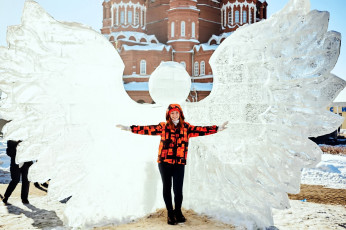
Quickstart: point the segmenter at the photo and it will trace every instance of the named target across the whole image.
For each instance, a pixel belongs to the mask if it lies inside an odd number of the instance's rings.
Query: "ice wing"
[[[124,65],[118,53],[104,36],[81,24],[56,21],[49,15],[35,1],[26,1],[20,26],[9,26],[7,34],[8,47],[0,47],[0,88],[8,96],[2,99],[0,112],[2,117],[10,121],[3,130],[6,139],[23,140],[18,149],[17,162],[38,160],[30,169],[30,180],[43,182],[50,179],[48,196],[59,200],[72,196],[67,205],[65,223],[74,227],[127,221],[153,211],[158,207],[157,198],[158,176],[155,172],[156,165],[153,160],[156,156],[159,139],[142,137],[130,134],[115,128],[115,124],[156,124],[164,118],[165,109],[148,105],[140,106],[129,98],[124,89],[122,78]]]
[[[249,26],[244,26],[228,37],[216,50],[210,60],[214,75],[214,85],[210,96],[200,102],[185,105],[186,117],[194,124],[222,124],[225,120],[229,121],[229,128],[223,132],[191,141],[188,161],[190,165],[186,199],[189,203],[189,207],[197,211],[208,214],[224,221],[244,225],[250,228],[255,226],[262,227],[273,225],[271,208],[289,208],[287,193],[299,192],[301,168],[315,166],[320,161],[321,149],[307,138],[332,132],[338,128],[344,118],[325,110],[345,86],[345,81],[330,73],[338,59],[341,37],[339,33],[327,30],[329,17],[329,12],[310,11],[309,1],[291,0],[284,9],[269,19]]]

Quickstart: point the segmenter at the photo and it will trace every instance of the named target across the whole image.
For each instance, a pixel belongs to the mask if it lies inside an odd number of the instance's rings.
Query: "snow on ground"
[[[23,205],[19,197],[15,195],[10,198],[12,205],[8,206],[0,205],[0,229],[56,229],[66,229],[63,226],[63,212],[65,205],[59,202],[48,200],[46,196],[38,195],[30,196],[30,205]],[[291,208],[286,210],[273,210],[274,226],[266,230],[289,229],[312,229],[316,230],[333,229],[346,229],[346,207],[339,205],[328,205],[292,200],[290,200]],[[322,160],[315,168],[302,170],[302,184],[322,185],[332,188],[337,188],[346,189],[346,156],[342,155],[322,154]],[[164,217],[159,218],[153,217],[140,219],[136,223],[123,225],[116,228],[128,230],[133,228],[135,224],[137,229],[161,229],[165,226],[165,229],[176,229],[177,226],[167,226]],[[9,166],[10,164],[9,157],[5,154],[6,144],[0,140],[0,185],[2,195],[10,180]],[[229,229],[230,227],[223,227],[222,223],[214,222],[207,222],[201,217],[188,216],[191,222],[178,226],[179,228],[200,230],[202,225],[210,229]],[[115,229],[115,226],[108,226],[102,229]],[[31,186],[31,190],[36,189]]]
[[[59,202],[49,200],[44,196],[30,197],[31,204],[27,205],[23,205],[19,199],[11,199],[12,205],[6,206],[0,204],[0,229],[12,230],[23,229],[69,229],[63,227],[63,212],[65,205]],[[318,230],[333,229],[342,229],[346,228],[346,223],[345,219],[346,211],[345,207],[338,205],[325,205],[291,200],[290,203],[292,207],[286,210],[274,210],[274,226],[266,229],[268,230],[289,229],[287,230],[308,229]],[[152,229],[156,230],[164,228],[169,230],[178,228],[199,230],[204,229],[230,229],[230,227],[203,217],[197,217],[187,214],[188,222],[185,224],[179,224],[179,226],[168,226],[165,222],[165,213],[159,218],[155,214],[148,218],[147,217],[140,219],[134,223],[118,226],[120,227],[108,226],[101,229],[121,229],[129,230],[135,228],[141,230],[148,229]],[[238,227],[237,229],[244,229]]]
[[[326,205],[300,201],[294,200],[290,200],[291,208],[284,210],[278,210],[274,209],[273,214],[275,227],[279,229],[289,230],[306,229],[316,230],[339,229],[346,229],[346,207],[339,205]]]
[[[57,202],[53,201],[49,201],[46,197],[30,197],[31,204],[27,205],[23,205],[20,198],[14,200],[11,196],[11,205],[5,206],[0,204],[0,229],[12,230],[23,229],[63,229],[63,216],[64,204]]]
[[[342,155],[323,154],[321,161],[315,168],[303,169],[302,174],[301,183],[303,184],[318,185],[322,185],[329,188],[346,189],[346,156]]]

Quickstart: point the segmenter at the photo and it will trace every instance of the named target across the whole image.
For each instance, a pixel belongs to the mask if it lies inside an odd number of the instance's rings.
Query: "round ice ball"
[[[151,75],[149,81],[149,92],[152,98],[157,104],[161,104],[163,105],[173,103],[180,103],[184,102],[187,98],[189,94],[191,86],[191,79],[189,75],[182,64],[172,61],[167,62],[162,62],[155,70]]]

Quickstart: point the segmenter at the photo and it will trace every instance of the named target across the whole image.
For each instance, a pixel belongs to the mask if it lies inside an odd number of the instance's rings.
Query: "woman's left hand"
[[[224,122],[220,127],[219,125],[218,131],[222,131],[226,129],[228,127],[226,127],[228,123],[228,121]]]

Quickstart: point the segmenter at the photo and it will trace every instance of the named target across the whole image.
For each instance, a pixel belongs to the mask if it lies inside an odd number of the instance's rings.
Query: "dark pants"
[[[171,191],[172,185],[172,177],[173,179],[173,189],[174,193],[175,209],[177,210],[181,209],[181,207],[183,199],[183,189],[184,173],[185,165],[176,164],[160,163],[158,165],[162,180],[163,186],[163,197],[168,211],[173,210],[172,201]]]
[[[19,165],[13,164],[12,163],[10,168],[11,176],[11,181],[8,186],[4,195],[5,198],[9,198],[16,187],[20,180],[20,175],[22,175],[21,200],[28,200],[29,186],[30,184],[28,180],[28,172],[29,168],[32,164],[32,162],[25,162],[23,166],[19,169]]]

